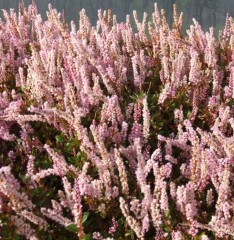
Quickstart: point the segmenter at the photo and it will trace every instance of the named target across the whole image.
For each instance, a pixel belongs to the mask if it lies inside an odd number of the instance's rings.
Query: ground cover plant
[[[0,20],[0,221],[0,236],[4,239],[144,239],[172,239],[176,240],[191,239],[233,239],[234,233],[233,219],[234,111],[234,20],[228,17],[224,31],[219,33],[219,39],[215,39],[213,27],[205,34],[196,19],[185,36],[181,36],[182,14],[178,15],[174,6],[174,26],[168,26],[163,9],[159,11],[156,3],[154,12],[148,21],[146,12],[142,21],[138,20],[137,13],[133,13],[138,32],[133,32],[128,15],[125,23],[118,23],[116,17],[109,11],[98,10],[97,26],[92,26],[84,10],[81,11],[78,31],[73,23],[69,26],[62,15],[49,5],[46,21],[42,20],[33,2],[27,9],[20,3],[18,12],[3,10],[4,19]]]

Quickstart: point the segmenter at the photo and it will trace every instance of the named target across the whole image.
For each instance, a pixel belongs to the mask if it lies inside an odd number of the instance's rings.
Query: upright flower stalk
[[[134,10],[133,15],[138,30],[134,32],[128,15],[125,23],[119,23],[110,11],[99,10],[97,24],[93,27],[84,9],[80,13],[79,28],[72,21],[69,27],[60,13],[49,4],[47,19],[43,20],[34,2],[27,9],[21,4],[17,13],[13,10],[3,11],[4,19],[0,21],[0,202],[0,235],[7,239],[18,239],[20,234],[24,239],[91,239],[141,239],[189,239],[228,238],[233,237],[233,221],[234,113],[233,89],[234,69],[234,20],[228,15],[225,28],[218,41],[215,37],[213,27],[206,33],[195,19],[185,35],[181,34],[183,14],[178,15],[175,5],[173,9],[174,21],[171,28],[167,22],[164,10],[159,11],[156,3],[150,20],[144,12],[142,22]]]

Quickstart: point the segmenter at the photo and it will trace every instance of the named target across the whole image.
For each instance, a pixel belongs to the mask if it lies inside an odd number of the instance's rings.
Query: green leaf
[[[187,113],[187,116],[185,117],[189,118],[191,114],[191,113],[190,109]]]
[[[69,224],[71,225],[66,226],[66,229],[71,232],[76,233],[78,232],[78,228],[77,225],[73,224]]]
[[[61,135],[57,135],[55,138],[58,143],[60,143],[64,141],[64,139]]]
[[[167,232],[171,232],[171,228],[170,227],[166,227],[163,229]]]
[[[123,217],[121,218],[117,221],[118,223],[118,225],[123,225],[124,224],[124,220]]]
[[[75,162],[75,157],[68,157],[68,162],[72,164],[76,163]]]
[[[131,238],[131,240],[134,240],[134,231],[133,230],[129,230],[125,235],[126,237],[130,236]]]
[[[166,219],[167,218],[170,216],[170,210],[166,210],[164,214]]]
[[[81,155],[80,150],[78,153],[77,151],[76,157],[79,159],[81,159]]]
[[[86,222],[90,214],[89,212],[85,212],[83,215],[82,222],[82,224]]]
[[[85,236],[81,239],[84,240],[91,240],[91,234],[85,234]]]

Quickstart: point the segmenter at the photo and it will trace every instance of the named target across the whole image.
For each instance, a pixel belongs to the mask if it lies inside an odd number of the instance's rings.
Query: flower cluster
[[[81,11],[78,31],[73,22],[68,26],[59,13],[49,5],[46,21],[42,19],[34,2],[27,9],[20,3],[18,13],[3,11],[5,20],[0,20],[0,208],[0,234],[7,239],[18,239],[19,234],[28,239],[185,239],[199,236],[195,239],[206,239],[234,237],[233,193],[234,141],[234,19],[227,18],[225,30],[216,41],[213,27],[206,34],[195,19],[184,37],[181,33],[182,13],[179,17],[174,6],[174,22],[171,28],[167,23],[164,10],[159,11],[156,4],[152,19],[147,24],[147,14],[144,13],[142,23],[134,10],[133,14],[137,28],[134,32],[128,15],[125,23],[117,23],[116,18],[110,11],[98,10],[98,20],[96,26],[92,26],[84,10]]]

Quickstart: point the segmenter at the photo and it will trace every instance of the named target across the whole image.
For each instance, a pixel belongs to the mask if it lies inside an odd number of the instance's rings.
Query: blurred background
[[[224,28],[227,12],[230,16],[234,16],[234,0],[156,0],[85,0],[34,0],[36,1],[39,11],[45,20],[46,16],[46,12],[48,9],[48,3],[52,3],[53,7],[57,9],[60,12],[64,10],[66,20],[69,24],[72,19],[78,25],[79,11],[84,8],[93,25],[96,23],[97,17],[97,9],[111,9],[113,14],[116,14],[118,22],[125,22],[126,15],[130,14],[133,21],[132,13],[134,9],[137,11],[140,20],[144,11],[148,13],[148,20],[151,20],[151,15],[154,9],[154,3],[157,2],[159,9],[163,8],[166,12],[167,18],[169,23],[172,24],[173,4],[176,4],[178,11],[184,13],[184,18],[183,33],[192,23],[192,18],[195,18],[202,26],[206,32],[211,26],[215,27],[215,33]],[[31,0],[0,0],[0,9],[5,9],[9,10],[11,8],[18,9],[18,2],[23,2],[26,7],[31,3]],[[2,19],[2,11],[0,16]]]

